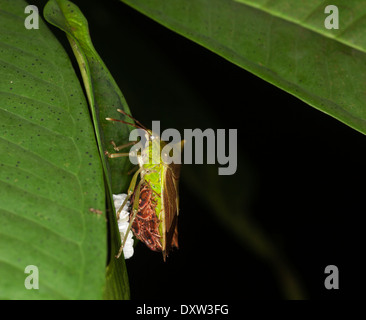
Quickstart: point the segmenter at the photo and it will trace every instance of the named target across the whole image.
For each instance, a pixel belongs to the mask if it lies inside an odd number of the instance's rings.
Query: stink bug
[[[129,225],[116,258],[120,258],[127,236],[128,232],[132,229],[136,237],[147,245],[151,250],[155,251],[162,252],[164,261],[169,252],[172,247],[178,248],[178,234],[177,227],[179,208],[178,184],[179,182],[181,165],[173,162],[168,164],[164,162],[161,153],[163,149],[167,144],[151,131],[142,125],[132,117],[118,108],[117,111],[134,120],[136,123],[130,123],[123,120],[108,118],[106,120],[120,122],[144,130],[148,142],[143,151],[136,155],[138,160],[139,168],[133,176],[129,187],[127,196],[121,207],[117,212],[117,221],[121,211],[131,197],[132,208],[130,214]],[[107,150],[105,153],[108,157],[113,158],[129,156],[129,153],[109,153]],[[117,152],[124,148],[132,145],[136,142],[129,143],[118,147],[112,140],[112,145]],[[181,152],[184,144],[184,140],[174,146],[175,150]],[[138,184],[137,182],[139,175],[140,177]]]

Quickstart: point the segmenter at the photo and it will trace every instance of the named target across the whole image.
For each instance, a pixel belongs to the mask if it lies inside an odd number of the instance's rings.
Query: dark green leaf
[[[366,41],[364,33],[366,6],[363,0],[346,1],[331,1],[311,0],[304,2],[294,0],[266,1],[242,0],[238,1],[226,0],[178,0],[174,1],[152,0],[121,0],[172,30],[200,44],[239,66],[253,73],[304,101],[314,107],[334,117],[361,132],[366,133],[365,111],[364,104],[366,96],[364,85],[366,78],[366,65],[365,61]],[[324,11],[328,4],[337,5],[340,13],[340,30],[326,30],[323,22],[327,16]],[[243,93],[245,88],[243,83]]]
[[[107,269],[107,285],[105,293],[105,299],[129,299],[129,289],[127,273],[123,258],[118,259],[114,258],[120,246],[120,235],[118,231],[113,205],[111,201],[112,193],[120,193],[126,190],[130,179],[127,173],[130,168],[130,163],[128,157],[115,159],[107,159],[103,152],[110,147],[109,141],[113,140],[119,145],[129,142],[128,138],[131,127],[121,123],[106,121],[106,117],[118,118],[120,114],[116,111],[117,108],[129,113],[129,109],[125,100],[114,80],[93,46],[89,34],[87,21],[77,6],[67,0],[50,0],[44,10],[45,19],[65,32],[72,47],[80,68],[90,105],[100,152],[102,159],[109,192],[108,199],[108,218],[111,238],[110,249],[110,257]]]
[[[26,2],[21,0],[0,0],[0,178],[1,190],[0,213],[0,299],[101,299],[105,283],[105,268],[106,254],[105,191],[102,166],[87,105],[81,87],[68,58],[62,47],[41,20],[38,29],[27,30],[24,25]],[[39,290],[27,290],[24,286],[25,275],[24,270],[30,264],[39,268]],[[101,210],[104,214],[98,214],[89,210]]]

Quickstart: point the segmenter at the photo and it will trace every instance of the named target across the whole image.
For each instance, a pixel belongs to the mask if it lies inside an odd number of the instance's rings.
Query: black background
[[[364,229],[366,165],[365,136],[352,129],[207,50],[163,27],[118,1],[90,1],[75,1],[88,19],[93,43],[123,92],[134,116],[147,126],[154,120],[161,120],[164,128],[238,128],[238,174],[244,176],[242,185],[251,185],[250,191],[245,196],[240,183],[231,184],[230,180],[219,178],[232,195],[226,199],[229,207],[234,199],[250,210],[250,217],[282,253],[302,288],[302,297],[313,299],[365,298],[364,255]],[[198,194],[185,178],[192,169],[183,167],[180,196],[181,208],[179,231],[180,250],[172,253],[165,264],[161,255],[150,251],[141,243],[135,249],[135,254],[127,263],[132,299],[288,299],[272,265],[236,237]],[[331,264],[336,265],[340,271],[339,290],[324,289],[325,267]],[[202,179],[200,188],[210,188],[208,180]],[[32,1],[42,7],[44,1]]]

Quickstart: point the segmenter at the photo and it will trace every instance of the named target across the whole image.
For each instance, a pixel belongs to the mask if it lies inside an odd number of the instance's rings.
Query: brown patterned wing
[[[180,172],[181,165],[172,163],[164,169],[164,175],[163,199],[164,211],[165,215],[166,233],[166,246],[165,251],[163,247],[164,260],[167,253],[168,254],[172,246],[178,247],[178,235],[177,226],[179,210],[179,197],[178,193],[179,189],[178,186],[179,182]]]

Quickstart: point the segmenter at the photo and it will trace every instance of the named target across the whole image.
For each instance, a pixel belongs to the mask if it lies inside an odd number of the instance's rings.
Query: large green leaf
[[[311,0],[306,1],[288,0],[271,1],[263,0],[242,0],[238,1],[226,0],[178,0],[174,1],[154,0],[121,0],[167,27],[196,42],[297,97],[314,107],[334,117],[361,132],[366,133],[366,112],[364,106],[366,95],[364,87],[366,80],[366,65],[365,60],[366,38],[364,33],[366,6],[365,2],[360,0],[346,1],[333,1]],[[325,30],[324,21],[327,16],[324,12],[325,7],[330,4],[338,6],[340,14],[340,29]]]
[[[66,54],[44,23],[40,21],[39,29],[25,29],[24,24],[25,17],[24,10],[28,4],[22,0],[0,0],[0,171],[1,198],[0,207],[0,299],[102,299],[105,282],[106,243],[105,200],[105,191],[102,166],[86,101],[78,80]],[[39,271],[39,289],[27,290],[23,284],[27,275],[23,272],[28,265],[36,265]],[[95,210],[101,210],[104,214],[97,214]]]
[[[87,21],[77,6],[67,0],[50,0],[45,7],[44,12],[46,20],[66,33],[80,68],[89,102],[96,132],[100,153],[102,157],[109,194],[108,208],[108,217],[110,233],[110,251],[107,269],[107,284],[104,298],[109,299],[129,299],[129,289],[127,273],[123,258],[118,260],[114,258],[121,244],[114,211],[111,201],[112,193],[119,193],[126,190],[130,179],[127,172],[131,165],[128,158],[112,159],[107,160],[103,150],[110,148],[109,140],[113,140],[119,145],[129,142],[129,133],[132,127],[119,123],[107,121],[105,117],[118,117],[117,108],[129,113],[129,109],[123,96],[107,68],[94,48],[90,38]]]
[[[311,0],[300,3],[296,0],[278,0],[274,1],[262,0],[234,0],[268,13],[274,16],[301,26],[305,28],[328,37],[366,53],[366,37],[364,36],[365,22],[364,16],[366,9],[365,2],[361,0],[335,1]],[[324,23],[325,18],[334,12],[330,6],[326,12],[325,8],[331,5],[336,5],[341,16],[340,21],[340,30],[330,29],[325,28]]]

